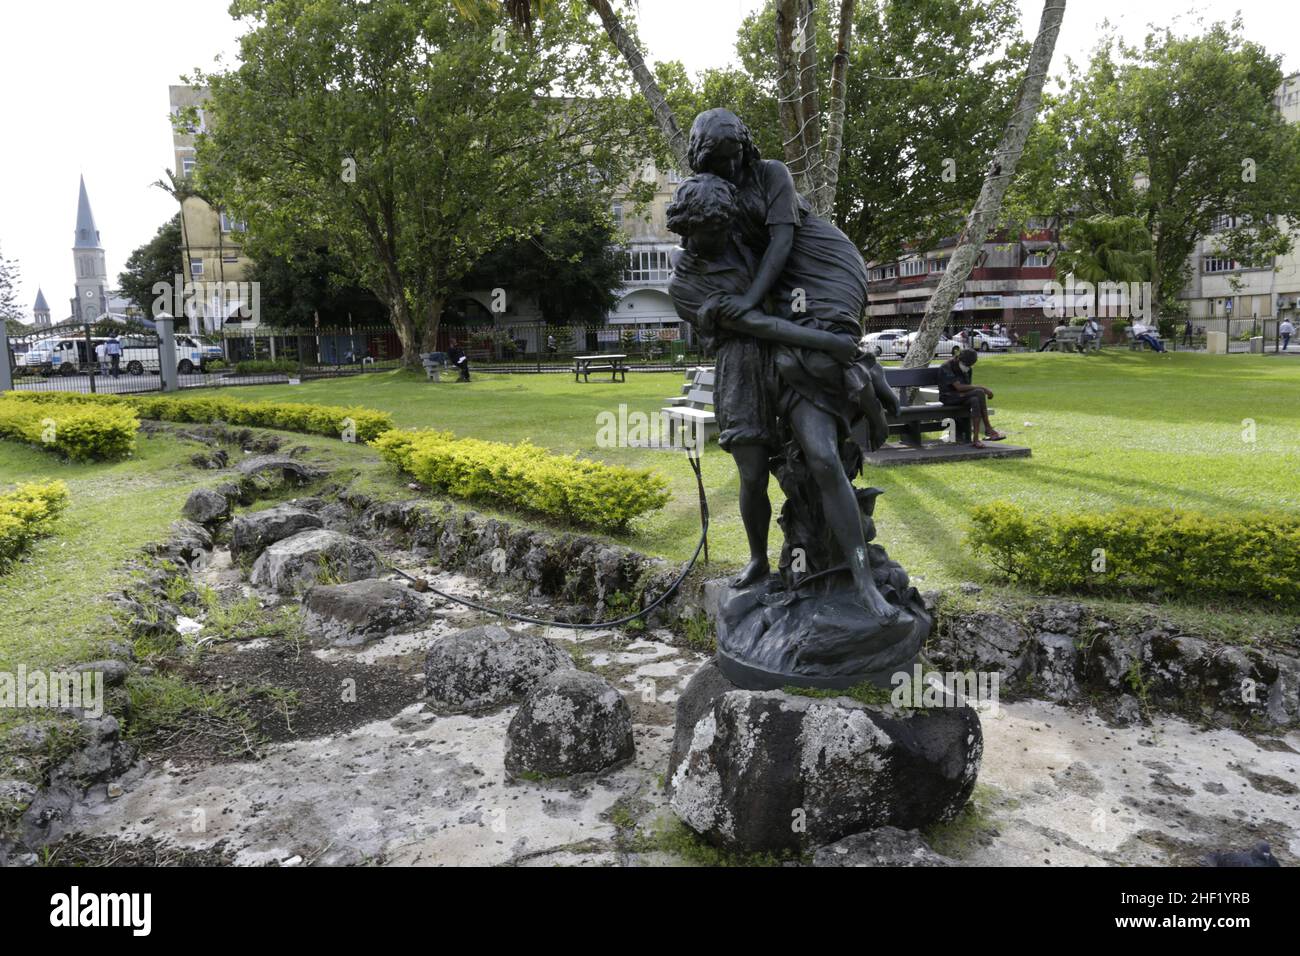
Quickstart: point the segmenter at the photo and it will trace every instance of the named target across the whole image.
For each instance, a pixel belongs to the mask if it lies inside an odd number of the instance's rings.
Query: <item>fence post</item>
[[[0,326],[0,330],[3,334],[3,356],[0,356],[0,392],[13,390],[12,367],[13,354],[11,350],[9,334],[7,328]]]
[[[161,312],[154,319],[159,341],[160,378],[163,392],[171,392],[178,391],[179,387],[174,332],[175,317],[165,312]]]
[[[89,371],[89,376],[88,374],[90,393],[96,394],[96,377],[99,371],[98,363],[92,339],[92,327],[88,324],[84,326],[87,360],[86,364]]]

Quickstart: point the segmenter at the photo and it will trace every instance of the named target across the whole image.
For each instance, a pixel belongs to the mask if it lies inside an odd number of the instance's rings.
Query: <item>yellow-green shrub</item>
[[[623,531],[634,517],[661,508],[668,500],[666,479],[650,470],[636,470],[554,453],[528,443],[514,445],[456,437],[449,432],[393,430],[372,442],[384,458],[434,489],[459,498],[502,505],[608,531]]]
[[[166,421],[202,423],[221,421],[234,425],[269,428],[339,437],[343,433],[346,419],[352,419],[356,441],[366,442],[393,428],[394,424],[390,414],[362,407],[346,407],[299,403],[269,402],[244,402],[221,396],[178,397],[173,395],[88,395],[68,393],[13,392],[13,397],[25,401],[43,403],[66,401],[74,403],[102,405],[122,405],[135,409],[142,418]]]
[[[82,402],[28,401],[25,396],[7,394],[0,397],[0,437],[29,443],[45,449],[58,452],[74,460],[107,460],[125,457],[133,452],[139,423],[135,411],[129,407],[91,404]]]
[[[1032,513],[1010,503],[996,502],[974,507],[968,543],[1007,576],[1049,590],[1161,590],[1195,597],[1256,599],[1285,604],[1300,603],[1300,516],[1273,514],[1216,515],[1149,508],[1127,508],[1110,512]]]
[[[28,547],[33,539],[48,532],[53,521],[66,506],[69,497],[66,485],[60,481],[45,483],[20,484],[14,491],[0,494],[0,569],[9,563]]]

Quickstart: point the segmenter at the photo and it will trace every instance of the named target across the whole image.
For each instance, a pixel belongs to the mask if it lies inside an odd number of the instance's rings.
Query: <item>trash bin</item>
[[[1025,337],[1028,349],[1032,351],[1038,351],[1041,343],[1041,336],[1039,331],[1035,330],[1028,332]]]

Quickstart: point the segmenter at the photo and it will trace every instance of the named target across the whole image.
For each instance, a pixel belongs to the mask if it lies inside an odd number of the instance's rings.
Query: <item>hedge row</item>
[[[357,441],[366,442],[393,428],[394,423],[390,414],[366,408],[264,401],[244,402],[229,398],[213,396],[179,398],[168,395],[90,395],[54,392],[11,392],[11,398],[28,402],[70,402],[101,405],[123,405],[135,410],[142,418],[178,422],[208,423],[219,420],[231,425],[257,427],[341,437],[347,420],[351,420]]]
[[[96,405],[77,401],[30,401],[18,394],[8,393],[0,397],[0,438],[25,442],[60,453],[73,460],[108,460],[126,457],[133,452],[139,424],[135,410],[129,407]]]
[[[650,470],[636,470],[553,453],[525,442],[517,445],[457,437],[446,431],[389,431],[372,443],[385,459],[432,488],[455,497],[512,507],[552,518],[614,532],[624,531],[633,518],[662,507],[669,498],[666,479]]]
[[[18,557],[30,544],[33,539],[48,532],[53,521],[67,505],[69,491],[61,480],[42,484],[34,483],[19,485],[14,491],[0,495],[0,569]]]
[[[1300,603],[1300,516],[1261,513],[1223,516],[1147,508],[1126,508],[1107,513],[1030,513],[1011,503],[999,502],[975,507],[968,543],[1007,576],[1047,590],[1156,590],[1198,597],[1262,600],[1289,605]]]

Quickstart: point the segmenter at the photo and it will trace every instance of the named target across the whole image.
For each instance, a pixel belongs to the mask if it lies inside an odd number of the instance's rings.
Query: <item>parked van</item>
[[[38,374],[46,376],[57,374],[68,376],[88,371],[94,366],[95,358],[92,350],[108,339],[104,337],[94,337],[88,343],[85,337],[66,337],[40,340],[32,344],[26,352],[16,357],[16,365],[21,374]]]
[[[204,369],[209,362],[223,358],[223,352],[220,346],[188,334],[176,334],[175,341],[177,372],[182,375],[188,375]],[[159,344],[156,337],[128,334],[120,338],[123,347],[122,366],[128,374],[139,375],[147,371],[157,374],[160,368]]]

